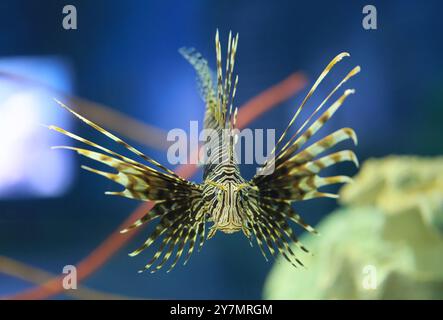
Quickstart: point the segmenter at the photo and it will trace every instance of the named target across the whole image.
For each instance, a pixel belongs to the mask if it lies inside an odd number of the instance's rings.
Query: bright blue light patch
[[[56,95],[55,91],[71,92],[71,74],[69,66],[60,59],[52,57],[22,57],[18,58],[6,58],[0,59],[0,73],[13,75],[17,77],[0,76],[0,198],[47,197],[58,196],[64,193],[72,181],[73,171],[73,163],[72,154],[53,151],[50,146],[69,144],[65,137],[46,128],[42,124],[55,124],[69,130],[71,119],[68,114],[59,111],[53,99]]]

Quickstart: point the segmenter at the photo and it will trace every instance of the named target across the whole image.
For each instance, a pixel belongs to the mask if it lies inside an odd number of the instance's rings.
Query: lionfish
[[[48,127],[95,149],[93,150],[68,146],[52,147],[73,150],[82,155],[113,168],[115,172],[106,172],[85,166],[81,168],[107,178],[123,186],[123,191],[104,193],[145,201],[154,201],[154,207],[142,217],[120,233],[125,233],[156,219],[160,220],[143,245],[128,255],[136,256],[155,242],[160,242],[158,249],[150,260],[140,272],[147,270],[154,272],[160,269],[173,257],[168,273],[185,253],[184,266],[197,246],[199,251],[207,239],[213,237],[217,230],[230,234],[241,230],[251,243],[254,239],[266,260],[268,255],[276,257],[280,254],[295,267],[303,265],[290,246],[293,241],[303,252],[309,252],[296,237],[289,223],[293,222],[312,233],[317,233],[313,227],[304,222],[291,206],[293,202],[322,197],[337,198],[339,195],[318,191],[323,186],[350,182],[351,178],[343,175],[322,177],[318,174],[321,170],[340,162],[351,161],[358,167],[357,157],[351,150],[345,150],[317,157],[342,141],[350,139],[357,145],[356,133],[350,128],[342,128],[301,150],[306,143],[335,113],[354,90],[347,90],[336,100],[303,132],[302,131],[342,85],[361,70],[359,66],[353,68],[319,105],[297,131],[289,139],[285,139],[299,114],[318,86],[337,62],[350,55],[345,52],[336,56],[324,69],[298,108],[264,164],[251,180],[247,181],[242,177],[233,152],[235,141],[232,136],[221,144],[206,144],[208,150],[203,168],[203,182],[198,184],[187,180],[106,130],[72,110],[61,102],[56,101],[76,117],[145,161],[145,165],[54,125]],[[180,52],[196,71],[198,86],[205,105],[204,127],[214,130],[221,135],[223,130],[233,132],[236,127],[237,108],[232,108],[238,82],[238,75],[232,81],[239,34],[234,37],[229,33],[226,64],[223,72],[221,47],[218,30],[215,38],[217,69],[215,78],[205,59],[194,48],[180,48]],[[207,222],[213,223],[206,232]]]

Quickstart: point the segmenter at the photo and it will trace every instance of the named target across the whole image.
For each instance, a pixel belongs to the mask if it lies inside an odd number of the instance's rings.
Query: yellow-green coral
[[[318,225],[321,236],[306,235],[301,239],[315,254],[304,259],[307,270],[294,270],[278,260],[265,284],[264,297],[270,299],[387,299],[393,298],[408,299],[416,298],[421,299],[443,298],[443,158],[389,157],[382,159],[372,159],[365,162],[354,183],[346,186],[341,190],[341,202],[345,207],[331,214]]]

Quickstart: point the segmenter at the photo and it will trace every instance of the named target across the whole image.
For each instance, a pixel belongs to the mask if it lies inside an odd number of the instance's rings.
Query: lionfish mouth
[[[231,234],[239,231],[243,229],[244,228],[240,225],[229,223],[224,224],[220,224],[214,223],[214,224],[210,229],[207,238],[209,239],[213,237],[217,231],[220,231],[227,234]]]
[[[227,225],[225,226],[219,226],[217,229],[227,234],[231,234],[239,231],[243,228],[240,226]]]

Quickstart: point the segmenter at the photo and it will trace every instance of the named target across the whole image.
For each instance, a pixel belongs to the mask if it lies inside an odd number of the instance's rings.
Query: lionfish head
[[[222,184],[214,183],[207,184],[207,189],[205,193],[212,199],[212,205],[210,211],[210,219],[214,224],[212,225],[208,234],[208,238],[213,237],[218,230],[223,232],[229,234],[242,230],[248,238],[250,234],[244,207],[247,200],[250,188],[249,184],[243,183],[226,182]]]

